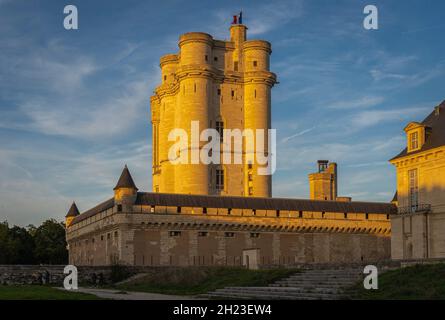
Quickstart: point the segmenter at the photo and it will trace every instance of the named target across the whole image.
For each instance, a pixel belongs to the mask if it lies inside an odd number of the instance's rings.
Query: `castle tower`
[[[65,217],[65,227],[68,228],[71,224],[75,217],[79,215],[80,213],[74,201],[73,202],[68,212]]]
[[[318,172],[309,174],[310,195],[310,199],[315,200],[337,200],[337,163],[331,163],[327,160],[318,160]]]
[[[192,32],[181,35],[179,39],[179,53],[165,55],[160,60],[162,82],[155,90],[151,100],[151,110],[153,137],[153,191],[167,193],[255,196],[270,197],[271,193],[271,175],[258,175],[258,166],[255,156],[258,151],[257,146],[250,148],[243,140],[241,153],[236,152],[232,137],[221,143],[220,163],[204,164],[200,159],[192,158],[193,151],[202,151],[208,141],[192,143],[192,122],[199,127],[199,133],[208,128],[216,129],[220,134],[220,139],[223,140],[223,129],[237,129],[242,132],[246,129],[264,129],[265,145],[262,149],[267,157],[268,139],[267,131],[271,126],[271,88],[276,82],[276,76],[269,71],[269,57],[271,53],[271,46],[269,42],[260,40],[247,40],[247,27],[241,24],[235,24],[230,27],[230,41],[215,40],[211,35],[200,32]],[[176,160],[184,156],[188,163],[173,164],[170,152],[176,141],[169,141],[169,135],[175,129],[185,130],[188,137],[188,144],[172,155]],[[231,163],[224,163],[223,143],[230,143],[231,149],[225,155],[231,158]],[[233,164],[237,155],[242,158],[241,163]]]
[[[138,188],[137,188],[129,171],[126,164],[117,183],[113,190],[115,195],[114,200],[117,205],[121,205],[121,210],[123,206],[132,206],[136,199]],[[131,211],[131,207],[130,209],[127,211]]]

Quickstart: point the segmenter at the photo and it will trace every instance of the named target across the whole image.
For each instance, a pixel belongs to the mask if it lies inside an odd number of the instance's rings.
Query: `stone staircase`
[[[363,268],[348,268],[346,269],[318,269],[304,270],[289,277],[275,282],[266,287],[225,287],[201,296],[212,299],[250,299],[269,300],[273,299],[278,300],[329,300],[347,298],[343,291],[363,279]]]

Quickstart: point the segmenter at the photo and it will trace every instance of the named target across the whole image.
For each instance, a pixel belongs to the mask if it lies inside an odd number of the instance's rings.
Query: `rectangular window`
[[[231,95],[232,99],[233,99],[235,95],[235,91],[233,90],[231,90]]]
[[[418,138],[418,132],[414,132],[410,134],[410,149],[413,150],[414,150],[418,149],[419,145]]]
[[[169,234],[170,237],[179,237],[181,235],[181,231],[170,231]]]
[[[234,237],[235,233],[234,235],[234,232],[225,232],[225,237]]]
[[[409,205],[410,207],[412,212],[416,212],[418,205],[418,174],[417,169],[413,169],[408,171],[409,181]]]
[[[220,96],[221,94],[221,89],[217,89],[217,95]]]
[[[253,187],[249,187],[249,195],[253,195]]]
[[[261,234],[257,233],[250,233],[250,237],[253,238],[259,238],[259,235]]]
[[[122,211],[122,206],[123,205],[119,204],[117,206],[117,211],[120,212]]]
[[[198,237],[204,237],[208,236],[208,232],[198,232]]]
[[[257,67],[257,61],[253,61],[253,66],[256,67]]]
[[[205,61],[208,61],[208,55],[205,55]]]
[[[216,121],[216,129],[219,134],[220,138],[220,142],[223,142],[224,123],[223,121]]]
[[[234,64],[234,71],[238,71],[238,61],[235,61]]]
[[[222,169],[217,169],[216,172],[216,189],[219,190],[223,190],[224,188],[224,170]]]
[[[217,62],[218,61],[218,57],[214,57],[214,61]]]

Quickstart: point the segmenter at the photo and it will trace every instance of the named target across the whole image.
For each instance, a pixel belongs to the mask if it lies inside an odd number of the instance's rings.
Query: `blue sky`
[[[272,43],[271,70],[278,75],[279,83],[272,91],[272,126],[278,130],[277,170],[273,177],[273,196],[308,198],[307,174],[315,170],[316,159],[329,159],[339,163],[339,194],[357,200],[390,201],[395,189],[395,171],[387,161],[404,147],[403,127],[411,120],[421,121],[445,96],[445,51],[443,14],[445,5],[444,1],[362,1],[358,0],[340,1],[180,1],[50,1],[0,0],[0,219],[19,225],[37,224],[50,217],[62,220],[72,200],[76,200],[81,212],[112,196],[112,190],[124,164],[128,165],[140,190],[151,190],[151,144],[149,97],[160,78],[158,63],[160,55],[176,52],[178,35],[191,31],[207,32],[220,39],[227,39],[232,15],[242,9],[249,38],[265,39]],[[379,30],[369,31],[362,28],[363,8],[368,4],[376,4],[379,10]],[[63,28],[63,7],[68,4],[75,4],[79,11],[79,30],[69,32]]]

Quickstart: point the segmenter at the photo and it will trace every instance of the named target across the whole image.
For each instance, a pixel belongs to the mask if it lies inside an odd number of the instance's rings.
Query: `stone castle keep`
[[[311,200],[272,198],[271,175],[257,175],[257,164],[245,161],[241,164],[172,164],[167,153],[173,141],[169,141],[168,136],[172,129],[180,128],[190,133],[191,121],[199,121],[200,128],[231,129],[271,129],[271,88],[276,82],[276,76],[269,71],[270,43],[260,40],[247,40],[245,25],[235,24],[230,28],[230,41],[215,40],[208,34],[195,32],[182,35],[179,40],[179,53],[161,57],[162,83],[155,90],[151,100],[151,117],[153,137],[153,192],[140,192],[127,167],[123,171],[114,189],[114,196],[81,214],[74,202],[66,217],[66,230],[70,263],[76,265],[108,265],[116,262],[130,265],[151,266],[245,265],[249,267],[262,267],[303,263],[350,262],[375,261],[390,258],[390,215],[396,212],[395,205],[388,203],[358,202],[337,195],[337,164],[319,160],[317,172],[309,175]],[[242,146],[243,157],[258,152]],[[180,152],[203,148],[201,144],[197,146],[189,145]]]
[[[220,165],[192,164],[181,164],[173,165],[168,158],[168,151],[174,142],[168,140],[169,133],[176,128],[184,129],[191,136],[191,121],[198,121],[201,128],[213,128],[222,133],[222,129],[269,129],[271,125],[271,89],[277,78],[269,69],[269,56],[271,52],[271,44],[265,40],[246,40],[246,27],[242,25],[233,25],[230,30],[231,41],[214,40],[209,34],[195,32],[183,34],[179,40],[180,54],[167,54],[161,58],[162,84],[156,88],[151,100],[153,143],[153,191],[165,193],[252,196],[268,197],[272,196],[270,175],[258,175],[256,162],[248,163],[244,159],[254,154],[257,150],[250,150],[243,145],[242,164]],[[198,146],[188,145],[187,149],[180,152],[188,152],[195,148],[203,148],[203,142]],[[264,137],[267,146],[267,133]],[[230,148],[233,157],[234,148]]]

